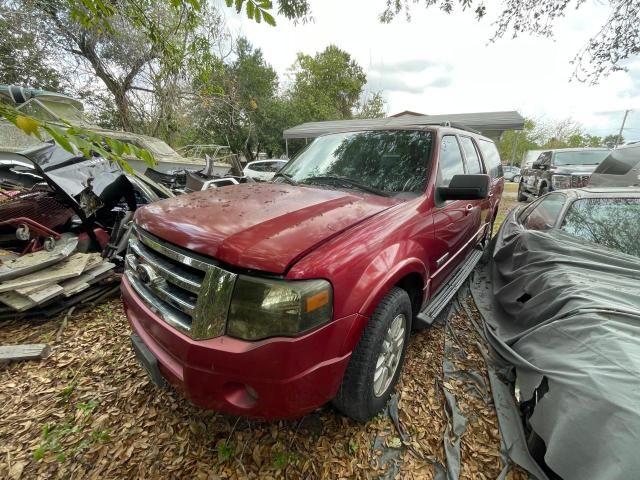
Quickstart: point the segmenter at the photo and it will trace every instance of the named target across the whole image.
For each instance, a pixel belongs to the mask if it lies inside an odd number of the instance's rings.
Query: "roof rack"
[[[440,122],[439,125],[458,129],[471,132],[477,134],[481,134],[481,132],[465,125],[460,123],[447,121],[443,121],[445,122]]]
[[[414,125],[419,127],[424,126],[440,126],[458,129],[470,132],[475,134],[482,135],[482,132],[479,131],[460,123],[447,121],[442,122],[433,122],[414,124]]]

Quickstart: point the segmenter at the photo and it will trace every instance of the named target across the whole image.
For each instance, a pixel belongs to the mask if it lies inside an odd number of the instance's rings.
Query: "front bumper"
[[[317,330],[298,338],[279,337],[255,342],[244,341],[225,336],[197,341],[171,327],[158,317],[137,297],[130,284],[124,279],[121,287],[126,315],[133,329],[156,359],[162,376],[197,406],[229,414],[272,419],[300,417],[333,399],[338,389],[350,357],[350,351],[345,352],[345,340],[354,324],[362,319],[356,314],[333,321]]]

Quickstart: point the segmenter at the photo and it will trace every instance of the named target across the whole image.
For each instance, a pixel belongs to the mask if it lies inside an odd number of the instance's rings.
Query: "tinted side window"
[[[259,163],[251,165],[250,166],[249,168],[254,171],[261,172],[262,172],[266,171],[265,166],[263,163]]]
[[[465,156],[467,171],[468,174],[478,174],[483,173],[482,165],[481,165],[479,156],[471,138],[467,137],[459,137],[460,143],[464,152]]]
[[[538,230],[542,231],[551,229],[555,224],[558,217],[565,203],[566,199],[565,195],[561,194],[552,194],[543,198],[533,209],[529,211],[527,215],[522,222],[525,228],[532,230]]]
[[[503,176],[503,170],[498,150],[493,142],[481,139],[478,143],[485,165],[490,176],[494,178]]]
[[[281,166],[281,164],[277,162],[267,162],[266,164],[265,162],[266,169],[264,169],[268,172],[276,172]]]
[[[542,152],[536,161],[536,163],[538,163],[546,165],[550,165],[551,161],[551,152]]]
[[[465,174],[464,169],[462,156],[456,137],[451,135],[443,136],[440,148],[439,165],[439,180],[438,184],[441,186],[448,186],[453,176],[460,174]]]

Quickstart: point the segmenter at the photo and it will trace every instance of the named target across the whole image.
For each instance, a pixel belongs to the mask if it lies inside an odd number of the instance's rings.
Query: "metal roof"
[[[290,128],[284,131],[283,138],[287,139],[304,138],[314,138],[327,133],[354,130],[360,130],[368,128],[395,127],[416,125],[416,126],[448,122],[461,124],[478,131],[487,136],[497,137],[507,130],[522,130],[524,126],[524,119],[517,111],[505,111],[501,112],[486,112],[455,114],[390,117],[379,119],[364,119],[310,122]]]

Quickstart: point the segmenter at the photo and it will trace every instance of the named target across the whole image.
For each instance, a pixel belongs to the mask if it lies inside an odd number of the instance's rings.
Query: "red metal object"
[[[0,227],[8,225],[15,227],[17,232],[21,229],[24,231],[24,235],[28,236],[29,240],[27,247],[23,250],[22,254],[30,253],[41,250],[48,239],[58,240],[60,238],[60,234],[37,222],[27,217],[18,217],[3,221],[0,221]]]
[[[461,200],[437,204],[435,197],[439,148],[433,148],[431,176],[424,194],[408,200],[281,184],[243,184],[161,201],[139,210],[136,215],[137,224],[167,242],[214,258],[235,267],[279,274],[288,279],[325,278],[332,283],[334,295],[334,321],[300,338],[277,338],[256,342],[242,341],[225,336],[205,341],[194,341],[170,327],[149,310],[124,281],[122,287],[125,309],[134,330],[157,358],[163,375],[197,405],[227,413],[272,418],[294,417],[309,412],[335,396],[350,357],[371,314],[385,293],[400,282],[411,280],[422,294],[420,299],[423,305],[484,235],[496,214],[504,183],[502,178],[493,179],[491,197],[485,200]],[[452,135],[459,131],[434,128],[434,145],[439,145],[443,134]]]

